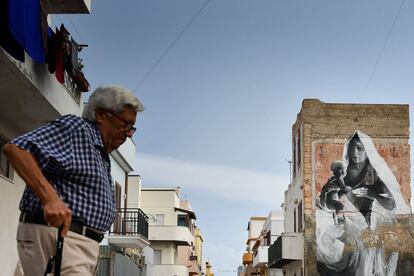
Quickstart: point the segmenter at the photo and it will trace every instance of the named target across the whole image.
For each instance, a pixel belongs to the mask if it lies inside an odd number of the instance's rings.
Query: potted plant
[[[73,81],[80,90],[80,91],[84,92],[88,92],[89,90],[89,84],[85,77],[83,73],[83,67],[84,69],[83,61],[80,57],[78,60],[77,68],[74,71]]]

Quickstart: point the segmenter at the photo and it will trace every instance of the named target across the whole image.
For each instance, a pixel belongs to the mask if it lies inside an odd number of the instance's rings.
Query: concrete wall
[[[270,243],[269,245],[273,244],[276,240],[284,231],[284,218],[283,211],[271,211],[266,219],[266,220],[263,226],[263,230],[267,233],[269,230],[271,235]]]
[[[301,273],[302,262],[300,261],[295,261],[288,264],[284,267],[284,276],[299,276],[303,275]]]
[[[179,206],[179,199],[175,189],[168,189],[164,190],[160,189],[154,189],[143,188],[141,191],[141,207],[146,214],[150,216],[149,224],[156,224],[153,218],[158,214],[163,214],[165,215],[164,219],[165,225],[177,225],[177,214],[174,208]]]
[[[338,252],[334,257],[333,265],[339,265],[347,253],[347,260],[355,260],[356,265],[342,262],[344,269],[336,268],[338,275],[346,272],[350,275],[362,275],[371,269],[381,270],[378,275],[385,275],[394,271],[398,275],[414,275],[414,243],[411,237],[412,229],[410,223],[409,208],[411,195],[410,190],[410,147],[408,143],[409,133],[409,122],[408,105],[329,104],[323,103],[317,100],[304,100],[301,111],[292,129],[293,138],[300,132],[301,138],[301,168],[294,168],[296,172],[293,182],[302,186],[305,225],[304,234],[304,275],[334,275],[332,271],[326,271],[323,264],[327,262],[322,253],[327,249],[318,242],[322,240]],[[344,160],[345,144],[348,138],[357,130],[367,135],[367,140],[372,142],[372,152],[369,160],[374,168],[378,177],[391,192],[397,207],[387,212],[376,195],[369,208],[372,212],[372,218],[368,218],[354,200],[350,200],[358,191],[352,190],[350,195],[341,196],[340,201],[350,208],[354,207],[353,217],[344,215],[344,223],[337,223],[335,227],[329,228],[333,221],[334,211],[320,207],[320,198],[322,190],[331,174],[330,165],[333,160]],[[346,242],[342,242],[335,233],[336,229],[342,229]],[[381,269],[371,259],[383,260],[385,269]],[[356,226],[365,222],[369,224],[365,230]],[[353,251],[359,251],[359,257],[353,259]],[[332,243],[327,242],[328,232]],[[367,152],[370,145],[364,145]],[[380,187],[377,180],[374,187]],[[351,235],[350,226],[354,230]]]
[[[2,82],[0,90],[0,135],[6,140],[10,140],[20,135],[24,131],[30,131],[49,120],[56,118],[60,114],[68,114],[66,113],[80,114],[81,107],[78,102],[75,102],[65,88],[50,77],[48,72],[41,71],[33,71],[38,68],[31,63],[31,59],[26,56],[26,63],[18,63],[10,58],[4,53],[2,48],[0,48],[0,56],[3,66],[0,70],[0,78]],[[17,254],[16,233],[20,212],[18,207],[25,185],[22,179],[10,168],[12,172],[10,179],[0,176],[0,217],[3,221],[0,225],[0,259],[1,275],[21,275],[20,262]]]
[[[156,276],[153,272],[153,249],[151,246],[147,246],[143,248],[144,256],[145,256],[146,272],[146,276]]]
[[[178,255],[177,246],[174,245],[174,243],[164,242],[153,242],[152,241],[151,246],[154,250],[161,250],[161,263],[164,264],[177,264],[176,260]]]
[[[297,216],[298,208],[298,203],[303,201],[303,192],[302,187],[300,182],[299,182],[301,178],[297,176],[288,187],[288,191],[285,191],[284,213],[284,232],[294,232],[294,228],[295,220],[296,219],[296,226],[298,226]],[[296,218],[294,215],[296,210]]]
[[[252,251],[252,249],[255,243],[257,238],[259,238],[261,231],[266,220],[266,217],[251,217],[249,222],[248,235],[248,243],[249,251]]]
[[[0,196],[0,217],[2,218],[2,222],[0,225],[0,242],[1,246],[0,253],[0,259],[1,275],[22,275],[20,269],[20,264],[17,253],[16,234],[18,222],[18,218],[20,213],[18,206],[19,202],[25,186],[24,182],[15,174],[13,180],[7,179],[0,176],[0,187],[1,191]]]
[[[152,275],[166,275],[187,276],[189,275],[189,271],[187,267],[184,265],[154,265],[153,272],[154,274]]]
[[[128,192],[127,196],[128,196],[127,202],[128,208],[140,208],[141,188],[141,180],[140,176],[136,175],[132,176],[128,176]]]

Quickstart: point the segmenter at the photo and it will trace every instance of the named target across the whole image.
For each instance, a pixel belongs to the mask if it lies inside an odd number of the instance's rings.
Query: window
[[[302,202],[301,200],[298,204],[298,232],[302,232],[303,230],[303,217]]]
[[[187,217],[187,215],[180,215],[180,213],[177,217],[177,225],[180,226],[184,226],[189,227],[189,223]]]
[[[301,133],[299,129],[297,136],[297,167],[300,168],[301,164]]]
[[[296,215],[296,209],[294,209],[294,213],[293,217],[294,223],[294,231],[296,234],[297,230]]]
[[[162,250],[154,250],[153,255],[153,264],[156,265],[160,265],[161,263],[161,256]]]
[[[163,214],[157,214],[155,215],[156,223],[155,221],[156,225],[164,225],[165,223],[165,215]]]
[[[266,238],[266,244],[264,245],[270,246],[271,244],[271,231],[268,231],[266,234],[265,240]]]
[[[292,140],[293,152],[293,166],[290,168],[293,172],[293,176],[297,175],[296,174],[296,139],[294,136]]]
[[[1,150],[1,148],[8,142],[0,136],[0,175],[4,176],[8,178],[11,178],[11,171],[9,161],[8,161],[6,156]]]

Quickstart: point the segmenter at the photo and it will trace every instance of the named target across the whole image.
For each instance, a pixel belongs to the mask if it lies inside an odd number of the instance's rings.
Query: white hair
[[[129,106],[133,108],[138,112],[144,111],[144,107],[138,98],[134,95],[126,88],[121,86],[115,85],[110,85],[106,86],[101,86],[96,89],[91,95],[87,104],[84,109],[82,116],[84,118],[95,123],[96,119],[95,113],[96,109],[101,108],[117,113],[122,111],[126,107],[124,106]]]

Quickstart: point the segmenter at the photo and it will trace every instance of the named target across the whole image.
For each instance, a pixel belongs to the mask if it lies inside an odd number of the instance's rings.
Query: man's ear
[[[95,111],[96,122],[97,124],[101,124],[103,121],[106,115],[106,111],[105,110],[101,108],[97,108]]]

